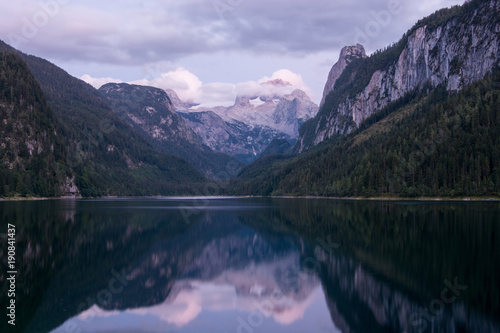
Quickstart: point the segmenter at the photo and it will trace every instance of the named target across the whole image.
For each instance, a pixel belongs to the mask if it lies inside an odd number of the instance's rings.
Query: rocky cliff
[[[338,76],[345,60],[345,54],[334,67],[325,88],[325,93],[330,91],[324,98],[321,109],[316,118],[308,123],[302,130],[296,150],[300,152],[329,138],[336,134],[347,134],[359,126],[363,121],[388,104],[401,98],[406,94],[417,89],[423,89],[427,84],[430,88],[444,85],[448,91],[457,91],[482,78],[489,72],[500,64],[499,46],[500,42],[500,0],[477,0],[468,2],[461,6],[441,10],[417,23],[400,41],[383,51],[378,52],[367,58],[363,58],[360,46],[350,47],[343,50],[346,55],[349,50],[356,50],[359,59],[351,61]]]
[[[176,142],[186,141],[201,148],[201,143],[196,135],[193,131],[175,111],[173,106],[167,94],[164,90],[152,87],[132,85],[121,83],[110,83],[103,86],[99,89],[109,100],[114,110],[120,118],[128,123],[133,127],[144,133],[154,141],[161,142],[163,141]]]
[[[265,150],[274,139],[290,140],[289,136],[271,128],[264,126],[251,126],[238,121],[226,121],[212,111],[207,111],[203,112],[178,112],[185,119],[187,123],[198,135],[204,144],[211,148],[214,151],[226,154],[235,158],[244,163],[251,163],[259,154]]]
[[[227,169],[227,165],[240,165],[237,161],[226,155],[213,152],[210,148],[203,144],[199,137],[182,117],[176,112],[169,96],[166,91],[152,87],[124,84],[108,83],[98,90],[106,96],[113,109],[120,118],[136,130],[159,151],[180,157],[189,162],[206,176],[215,179],[217,174]]]
[[[363,46],[358,44],[354,46],[345,46],[341,51],[338,62],[334,65],[329,73],[328,77],[327,82],[325,86],[322,99],[320,103],[320,109],[324,104],[325,100],[329,93],[334,90],[335,84],[338,79],[341,75],[344,70],[353,60],[361,58],[367,58],[365,50]]]
[[[265,126],[283,133],[293,138],[297,138],[299,133],[299,128],[303,123],[317,114],[318,110],[318,106],[312,102],[306,94],[302,90],[296,89],[292,93],[281,96],[272,95],[268,96],[240,96],[237,98],[234,106],[227,108],[213,110],[218,114],[225,119],[229,121],[236,120],[252,126]]]
[[[190,109],[193,105],[182,102],[174,91],[170,90],[166,91],[176,110],[186,120],[188,125],[194,130],[204,144],[214,151],[227,154],[245,163],[249,163],[256,159],[274,139],[280,139],[287,140],[293,143],[297,139],[300,127],[303,123],[316,115],[318,111],[318,106],[310,100],[306,93],[301,90],[297,89],[286,95],[238,96],[233,107],[221,107]],[[283,87],[291,84],[278,79],[264,84],[273,87],[279,86]]]

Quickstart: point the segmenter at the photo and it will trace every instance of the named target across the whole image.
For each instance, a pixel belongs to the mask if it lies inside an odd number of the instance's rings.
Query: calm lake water
[[[500,332],[500,203],[444,203],[345,201],[306,199],[252,199],[242,198],[218,199],[153,198],[155,199],[63,200],[31,202],[0,202],[1,234],[6,233],[7,223],[15,224],[17,233],[16,329],[6,324],[7,288],[7,241],[5,235],[1,237],[2,332],[171,332],[188,333],[353,332]]]

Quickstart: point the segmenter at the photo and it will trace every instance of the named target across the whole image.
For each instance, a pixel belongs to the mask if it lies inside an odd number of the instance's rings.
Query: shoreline
[[[403,197],[332,197],[310,196],[279,196],[271,198],[297,199],[324,199],[333,200],[356,201],[419,201],[426,202],[424,201],[441,202],[500,202],[500,197],[493,197],[489,196],[485,197],[455,197],[457,198],[449,197],[417,197],[413,198]]]
[[[500,202],[500,197],[494,197],[490,196],[482,197],[459,197],[455,198],[451,197],[414,197],[416,198],[383,196],[379,197],[332,197],[310,196],[107,196],[92,198],[86,198],[79,196],[65,196],[61,197],[16,197],[0,198],[0,202],[15,201],[36,201],[59,200],[89,200],[122,199],[160,199],[158,198],[173,199],[212,199],[263,198],[292,199],[317,199],[332,200],[355,201],[405,201],[438,202]]]
[[[56,200],[76,200],[83,199],[83,197],[79,196],[63,196],[61,197],[10,197],[0,198],[0,202],[5,201],[37,201]]]

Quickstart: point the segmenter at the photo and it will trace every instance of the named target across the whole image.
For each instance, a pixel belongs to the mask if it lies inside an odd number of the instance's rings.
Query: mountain
[[[198,135],[204,144],[211,148],[214,151],[220,152],[231,156],[246,164],[251,163],[260,153],[266,149],[273,139],[289,139],[289,136],[271,128],[263,126],[253,126],[237,121],[225,121],[218,115],[212,111],[207,111],[203,112],[178,112],[185,119],[187,123]]]
[[[181,157],[188,161],[207,177],[214,178],[226,170],[228,164],[237,165],[242,165],[234,159],[222,153],[214,153],[210,148],[203,144],[198,136],[180,115],[176,112],[168,95],[164,90],[152,87],[134,85],[109,83],[98,89],[108,100],[112,108],[121,119],[136,130],[159,151]]]
[[[334,90],[327,95],[325,103],[316,117],[303,125],[300,138],[293,150],[303,152],[294,156],[266,156],[243,169],[235,183],[235,194],[272,195],[366,196],[393,195],[406,197],[429,196],[451,197],[470,196],[500,196],[500,67],[498,49],[498,40],[500,28],[500,1],[491,1],[470,1],[461,6],[439,11],[420,21],[396,44],[367,58],[360,57],[349,64],[336,81]],[[425,50],[435,50],[428,55]]]
[[[282,139],[274,139],[268,146],[257,158],[261,158],[269,155],[273,155],[286,154],[291,150],[292,146],[289,141]]]
[[[74,173],[76,185],[82,196],[119,195],[143,195],[189,193],[194,192],[194,186],[203,182],[204,178],[200,173],[184,160],[170,155],[159,153],[136,132],[116,115],[100,92],[84,82],[71,76],[60,68],[43,59],[21,53],[0,41],[0,50],[15,54],[24,60],[32,74],[36,78],[54,116],[54,127],[61,129],[57,134],[61,137],[68,152],[67,165],[69,174]],[[35,195],[43,195],[42,191],[36,191]],[[28,91],[28,96],[34,92]]]
[[[183,103],[178,97],[174,91],[166,91],[179,114],[185,118],[188,124],[198,135],[203,143],[215,151],[224,153],[234,157],[245,163],[251,163],[270,144],[273,139],[281,139],[293,141],[298,137],[300,125],[317,114],[318,108],[303,91],[297,89],[290,94],[279,95],[273,94],[258,96],[238,96],[233,106],[227,107],[202,108],[192,109],[192,104]],[[277,88],[291,86],[287,82],[277,79],[263,84],[264,89],[271,91]]]
[[[75,195],[80,194],[74,183],[74,174],[67,164],[68,152],[61,136],[61,129],[54,120],[54,115],[47,102],[38,83],[23,60],[16,54],[1,51],[0,56],[0,129],[1,134],[0,141],[0,197],[20,195],[39,195],[48,197],[57,196]]]
[[[291,138],[297,138],[299,127],[307,120],[315,116],[318,110],[317,105],[313,103],[303,91],[297,89],[290,94],[282,96],[277,95],[265,96],[238,96],[234,105],[228,108],[213,110],[226,120],[236,120],[254,126],[265,126],[286,134]]]
[[[499,29],[500,13],[500,2],[496,0],[476,0],[467,2],[462,6],[456,6],[449,9],[443,9],[420,21],[404,35],[400,41],[383,50],[365,58],[360,46],[353,47],[357,54],[340,75],[334,69],[341,69],[344,61],[343,55],[332,71],[339,77],[335,80],[329,80],[325,89],[326,95],[320,111],[317,116],[302,128],[296,151],[301,152],[337,134],[347,134],[358,128],[362,122],[390,103],[398,100],[414,90],[431,89],[443,84],[448,91],[455,92],[481,79],[499,64],[500,54],[499,48],[500,40]]]
[[[363,46],[359,44],[355,46],[346,46],[341,50],[338,62],[334,65],[329,73],[327,81],[325,85],[322,99],[320,103],[320,108],[324,105],[326,97],[334,90],[335,84],[340,77],[346,67],[354,60],[367,57],[365,50]]]
[[[334,197],[392,195],[407,197],[428,196],[453,197],[462,196],[500,196],[500,113],[498,107],[500,103],[500,69],[496,69],[493,74],[455,94],[450,94],[445,87],[435,90],[429,95],[421,93],[399,103],[393,103],[361,124],[361,128],[346,136],[338,136],[293,157],[281,156],[267,156],[244,168],[235,183],[235,194],[256,195],[309,195]]]

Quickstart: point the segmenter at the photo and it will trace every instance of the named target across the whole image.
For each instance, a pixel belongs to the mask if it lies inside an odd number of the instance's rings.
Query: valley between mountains
[[[292,88],[289,82],[279,79],[261,83],[261,94],[253,96],[239,95],[232,106],[200,107],[181,100],[175,91],[124,83],[108,83],[96,89],[44,59],[23,53],[0,41],[0,197],[65,197],[219,195],[360,197],[500,197],[500,0],[471,0],[462,5],[444,9],[418,21],[400,40],[368,56],[361,44],[345,46],[328,74],[321,105],[316,105],[304,91]]]

